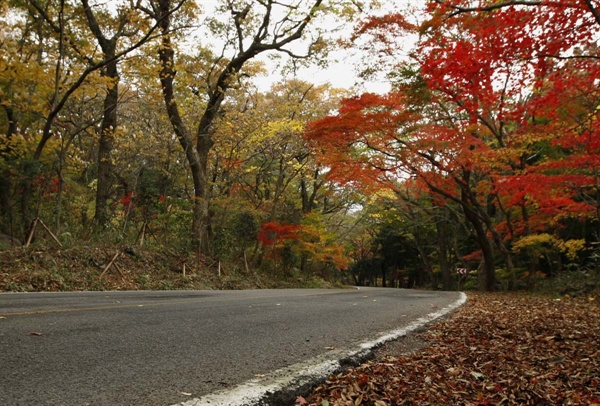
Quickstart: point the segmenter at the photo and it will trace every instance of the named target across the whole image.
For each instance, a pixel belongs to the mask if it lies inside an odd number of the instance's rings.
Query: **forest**
[[[123,280],[128,275],[115,264],[144,252],[153,255],[146,272],[162,261],[170,261],[177,276],[230,274],[358,285],[444,289],[515,290],[549,286],[559,289],[594,289],[600,282],[600,55],[598,44],[600,4],[591,0],[549,0],[507,1],[431,0],[413,7],[404,2],[340,0],[117,0],[10,0],[0,3],[0,290],[44,290],[49,283],[18,284],[33,268],[24,260],[43,252],[55,273],[67,272],[58,257],[112,249],[103,262],[87,256],[97,280],[114,264]],[[357,76],[357,86],[337,89],[319,76],[329,66]],[[378,82],[389,90],[366,92],[358,82]],[[333,60],[340,50],[359,57],[355,63]]]

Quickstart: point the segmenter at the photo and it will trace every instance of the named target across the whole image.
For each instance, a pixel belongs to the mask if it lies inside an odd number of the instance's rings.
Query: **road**
[[[203,404],[198,400],[208,394],[233,388],[250,380],[260,380],[274,371],[304,362],[336,356],[365,342],[371,342],[387,332],[403,327],[460,299],[457,292],[426,292],[396,289],[362,288],[331,290],[189,291],[81,292],[51,293],[0,293],[0,405],[144,405]]]

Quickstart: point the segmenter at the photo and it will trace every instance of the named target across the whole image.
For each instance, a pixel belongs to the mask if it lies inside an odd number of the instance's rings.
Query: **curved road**
[[[455,292],[427,292],[396,289],[363,288],[335,290],[182,291],[88,292],[48,293],[0,293],[0,405],[171,405],[181,402],[187,405],[202,405],[203,396],[235,387],[249,381],[265,379],[274,371],[293,365],[338,357],[365,342],[372,342],[388,332],[407,326],[452,304],[459,304],[462,296]]]

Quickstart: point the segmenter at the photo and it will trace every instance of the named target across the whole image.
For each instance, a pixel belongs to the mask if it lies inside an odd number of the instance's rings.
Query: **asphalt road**
[[[457,300],[460,294],[453,292],[425,292],[397,289],[362,288],[338,290],[183,291],[91,292],[0,294],[0,405],[145,405],[171,405],[231,387],[282,368],[321,356],[335,349],[348,348],[376,338],[386,332],[404,326]]]

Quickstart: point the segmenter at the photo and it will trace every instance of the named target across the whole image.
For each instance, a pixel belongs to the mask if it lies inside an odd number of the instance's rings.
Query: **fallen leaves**
[[[307,405],[308,403],[308,402],[304,397],[300,396],[298,396],[295,402],[298,405]]]
[[[473,293],[466,304],[450,318],[435,324],[422,336],[431,344],[415,355],[369,362],[347,372],[328,377],[325,383],[316,388],[308,404],[312,406],[401,405],[537,405],[566,404],[579,405],[600,404],[600,308],[595,301],[583,299],[569,299],[555,300],[518,294],[487,294]]]

